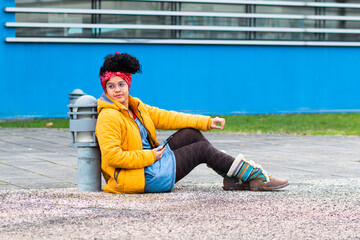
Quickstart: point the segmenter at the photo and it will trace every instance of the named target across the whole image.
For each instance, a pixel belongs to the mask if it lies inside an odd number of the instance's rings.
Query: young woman
[[[208,116],[194,115],[164,110],[144,104],[140,99],[130,96],[128,92],[131,88],[132,74],[141,72],[141,66],[136,58],[126,53],[107,54],[103,65],[100,69],[100,79],[104,92],[98,102],[98,117],[96,129],[96,134],[100,147],[102,156],[101,169],[107,184],[103,187],[105,192],[118,193],[171,192],[175,183],[184,177],[199,164],[205,163],[219,174],[224,177],[224,190],[274,190],[288,186],[288,181],[275,178],[270,175],[259,165],[247,160],[240,154],[235,158],[220,151],[213,147],[209,141],[203,136],[199,130],[206,131],[213,129],[223,129],[226,120],[222,118],[212,118]],[[156,137],[156,129],[165,129],[170,130],[181,129],[170,137],[172,139],[166,144],[160,144]]]

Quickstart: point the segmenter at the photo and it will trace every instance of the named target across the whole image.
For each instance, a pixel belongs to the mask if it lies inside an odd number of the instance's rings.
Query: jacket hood
[[[97,109],[99,114],[103,109],[110,108],[117,110],[126,109],[125,106],[120,103],[114,101],[110,99],[107,95],[108,94],[103,93],[98,100],[97,105]]]
[[[97,105],[97,109],[99,114],[103,109],[109,108],[114,109],[119,111],[123,110],[127,111],[127,108],[122,104],[116,101],[114,101],[105,93],[103,93],[98,100]],[[129,105],[138,104],[139,101],[135,98],[134,98],[129,95]]]

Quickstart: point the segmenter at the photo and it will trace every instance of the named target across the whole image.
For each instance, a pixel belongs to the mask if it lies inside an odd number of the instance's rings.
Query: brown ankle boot
[[[274,177],[272,177],[270,181],[271,182],[266,183],[256,179],[250,181],[249,183],[250,187],[249,185],[251,191],[271,191],[283,188],[289,185],[288,180],[279,179]]]
[[[235,182],[229,179],[225,178],[223,180],[223,189],[227,191],[244,190],[250,190],[250,187],[249,182],[245,182],[239,183],[241,182]]]

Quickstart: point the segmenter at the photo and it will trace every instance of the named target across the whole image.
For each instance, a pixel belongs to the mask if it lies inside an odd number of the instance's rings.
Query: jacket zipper
[[[148,134],[148,138],[150,139],[148,139],[150,143],[152,148],[155,148],[156,146],[154,141],[151,135],[151,134],[147,128],[146,128],[144,120],[142,116],[142,114],[138,107],[139,107],[140,102],[139,104],[138,102],[137,110],[139,111],[140,115],[140,116],[142,120],[143,125],[146,130]]]
[[[139,107],[140,102],[139,104],[138,102],[137,110],[139,111],[141,119],[142,119],[142,122],[148,134],[149,140],[151,141],[149,141],[152,147],[154,148],[155,146],[155,144],[151,136],[151,134],[147,128],[146,128],[143,117],[142,118],[142,114],[138,107]],[[117,186],[117,180],[121,171],[121,168],[116,168],[114,172],[115,188],[116,190]],[[128,114],[131,119],[129,112],[128,110]]]
[[[115,187],[116,190],[117,187],[117,183],[119,175],[121,171],[121,168],[116,168],[114,172]],[[133,120],[130,116],[130,114],[128,110],[127,111],[129,118],[131,118]]]
[[[147,128],[146,128],[144,120],[142,116],[142,114],[138,107],[139,107],[140,103],[137,104],[137,109],[140,114],[141,120],[142,118],[142,123],[148,134],[149,142],[152,148],[155,148],[156,146],[155,142],[152,137],[151,134]],[[134,122],[134,119],[130,117],[130,114],[128,108],[127,111],[129,118],[133,120]]]

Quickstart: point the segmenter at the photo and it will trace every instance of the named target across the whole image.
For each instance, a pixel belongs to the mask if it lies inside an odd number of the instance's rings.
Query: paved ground
[[[313,136],[206,133],[206,135],[215,146],[234,156],[241,152],[248,158],[260,163],[269,172],[276,176],[289,179],[291,185],[282,191],[274,192],[252,192],[248,191],[226,192],[221,189],[221,178],[205,166],[200,166],[184,179],[178,183],[172,193],[160,194],[117,195],[101,192],[80,192],[76,190],[77,174],[76,164],[77,150],[69,145],[71,140],[69,130],[43,129],[0,129],[0,239],[20,238],[25,239],[147,239],[296,239],[360,239],[360,137],[324,136]],[[159,132],[159,140],[165,139],[172,132]]]

